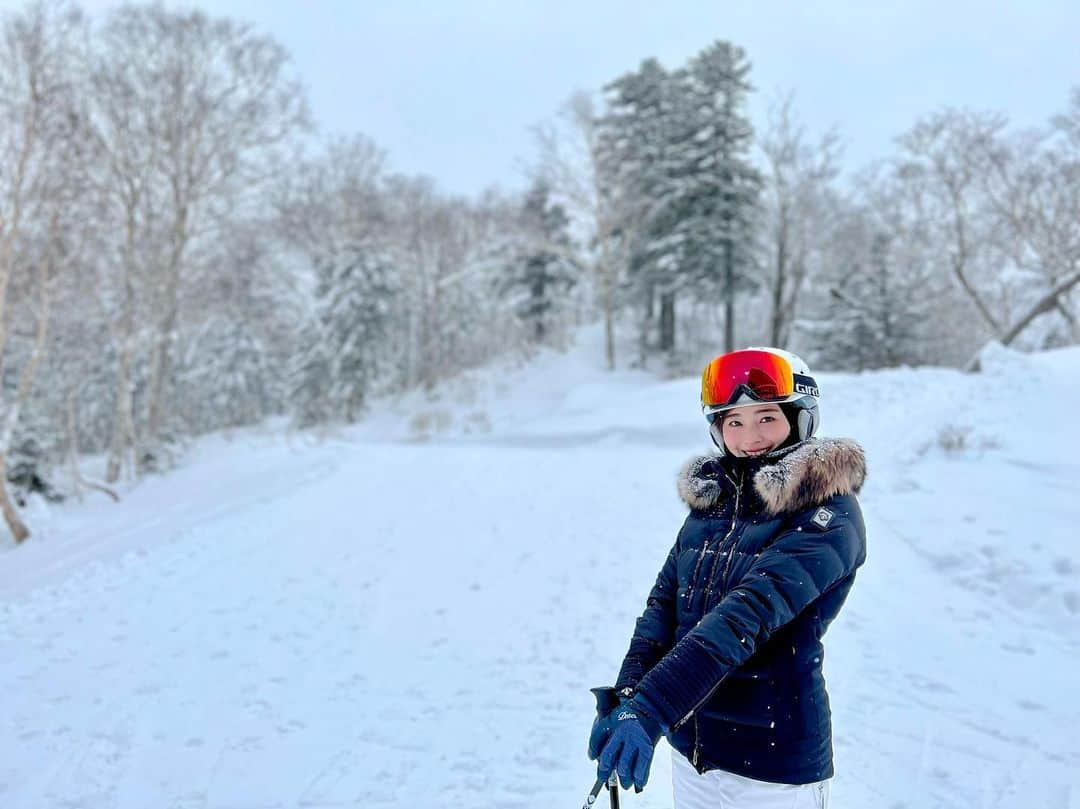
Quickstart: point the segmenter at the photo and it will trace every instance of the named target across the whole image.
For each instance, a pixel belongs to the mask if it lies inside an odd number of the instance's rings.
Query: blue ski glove
[[[631,688],[627,688],[617,691],[612,686],[591,689],[597,700],[597,714],[591,729],[588,748],[588,756],[591,761],[598,758],[605,742],[610,735],[614,719],[613,715],[616,709],[630,701],[633,692]]]
[[[663,734],[660,726],[642,707],[642,703],[637,697],[621,704],[604,719],[598,733],[595,746],[593,738],[590,739],[590,758],[596,758],[592,754],[594,747],[600,750],[598,766],[598,779],[607,780],[611,773],[615,771],[624,790],[632,785],[638,793],[644,788],[647,782],[655,745]]]

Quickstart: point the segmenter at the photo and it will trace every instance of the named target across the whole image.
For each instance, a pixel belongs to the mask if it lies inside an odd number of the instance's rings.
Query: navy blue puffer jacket
[[[810,783],[833,776],[830,708],[822,672],[822,637],[844,602],[865,555],[865,530],[856,495],[865,478],[865,457],[858,444],[844,439],[809,440],[756,459],[709,455],[690,461],[680,474],[679,491],[691,510],[648,598],[647,607],[639,619],[616,685],[633,688],[659,722],[673,747],[688,757],[699,772],[718,768],[763,781],[794,784]]]

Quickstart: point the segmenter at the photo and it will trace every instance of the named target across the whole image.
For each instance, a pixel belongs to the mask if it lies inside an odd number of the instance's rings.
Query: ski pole
[[[619,809],[619,801],[617,777],[617,773],[612,773],[606,784],[604,779],[597,779],[584,804],[582,809],[591,809],[593,806],[601,790],[606,785],[609,790],[610,805],[612,809]]]
[[[604,779],[597,779],[592,789],[588,795],[582,809],[591,809],[599,793],[604,786]]]

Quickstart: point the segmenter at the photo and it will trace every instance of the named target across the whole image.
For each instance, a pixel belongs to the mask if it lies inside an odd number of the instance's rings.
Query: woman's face
[[[768,404],[755,406],[741,407],[725,412],[722,416],[722,434],[725,446],[735,456],[744,457],[761,455],[774,449],[787,439],[791,431],[791,426],[779,406]]]

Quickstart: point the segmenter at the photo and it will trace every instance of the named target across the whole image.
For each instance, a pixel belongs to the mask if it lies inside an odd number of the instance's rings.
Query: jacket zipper
[[[694,718],[694,745],[692,759],[692,764],[697,770],[700,757],[700,727],[696,713],[713,695],[725,678],[721,678],[697,704],[671,728],[671,732],[675,732],[681,727],[692,717]],[[725,473],[725,477],[735,486],[736,493],[731,522],[728,531],[717,546],[718,551],[731,536],[737,524],[739,500],[741,492],[742,474],[737,484]],[[731,559],[733,554],[733,548],[728,554],[723,573],[725,581],[728,573]],[[715,560],[710,570],[710,581],[716,564]],[[702,612],[708,603],[708,591],[706,591],[706,597]],[[691,600],[688,596],[688,608]],[[703,550],[702,558],[706,555]]]
[[[731,524],[727,533],[721,541],[717,548],[718,552],[734,532],[737,523],[738,517],[739,500],[744,477],[742,470],[740,470],[739,480],[736,489],[736,495]],[[728,552],[723,571],[723,577],[720,582],[721,585],[726,582],[729,571],[734,549],[734,544]],[[712,577],[715,572],[716,561],[714,560],[709,576],[709,582],[712,583]],[[709,598],[707,594],[703,607],[703,615],[707,611]]]
[[[700,738],[700,731],[698,718],[695,714],[694,719],[694,747],[693,751],[692,764],[695,769],[698,768],[700,748],[699,740]]]
[[[671,727],[670,732],[674,732],[681,728],[692,716],[694,719],[694,745],[692,759],[691,759],[693,766],[697,769],[700,756],[700,728],[696,714],[699,708],[709,701],[715,692],[726,678],[722,678],[719,682],[717,682],[704,698],[697,703],[684,717]]]
[[[696,704],[676,723],[670,728],[670,732],[675,732],[691,718],[698,709],[708,702],[722,683],[725,678],[723,678],[715,684],[706,695]]]
[[[692,601],[694,589],[694,583],[697,579],[702,564],[707,554],[710,542],[706,540],[691,577],[686,597],[687,605],[687,609],[692,608]],[[724,476],[736,490],[736,497],[732,521],[732,524],[724,538],[720,541],[719,548],[731,533],[734,529],[735,521],[737,517],[738,502],[740,487],[730,476],[726,471],[721,470]]]

